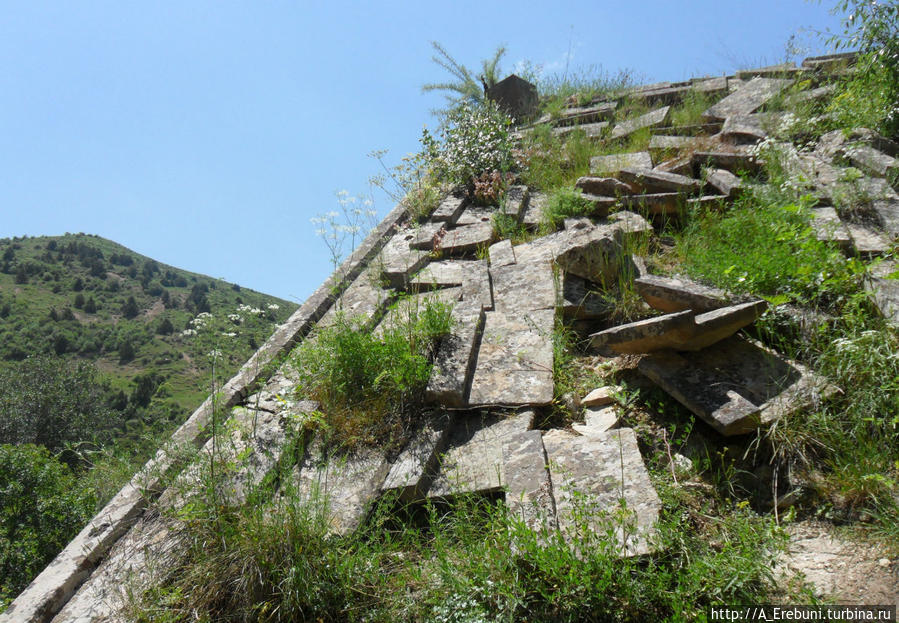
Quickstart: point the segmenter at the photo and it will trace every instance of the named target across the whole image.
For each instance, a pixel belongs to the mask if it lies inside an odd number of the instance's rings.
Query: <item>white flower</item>
[[[193,329],[186,329],[181,332],[182,337],[183,336],[188,337],[192,336],[197,335],[197,332]]]
[[[237,334],[234,332],[222,332],[221,335],[231,338],[236,337]]]
[[[271,310],[277,310],[280,308],[279,305],[272,303],[270,304],[268,304],[267,308]]]

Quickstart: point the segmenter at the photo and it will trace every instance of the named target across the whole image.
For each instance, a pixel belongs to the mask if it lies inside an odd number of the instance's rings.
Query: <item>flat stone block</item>
[[[673,173],[680,175],[688,176],[688,177],[692,175],[693,169],[690,156],[682,156],[680,157],[672,158],[658,164],[653,170],[662,172]]]
[[[767,302],[762,299],[750,302],[724,307],[695,316],[695,333],[688,343],[679,346],[677,349],[695,351],[700,350],[732,335],[744,327],[750,325],[763,314],[767,308]]]
[[[452,428],[446,450],[439,462],[439,470],[427,493],[428,498],[444,498],[455,495],[471,493],[484,493],[498,491],[507,483],[503,457],[503,444],[513,435],[529,430],[533,426],[534,411],[524,411],[511,416],[494,413],[457,418]]]
[[[431,250],[444,234],[445,230],[445,224],[438,222],[428,222],[420,225],[415,231],[415,237],[409,243],[409,248],[420,250]]]
[[[755,158],[751,154],[746,151],[715,151],[711,152],[703,151],[698,151],[693,153],[691,160],[693,167],[694,173],[699,172],[702,167],[708,167],[727,170],[734,174],[738,174],[744,172],[754,172],[759,170],[759,164]]]
[[[742,180],[731,172],[725,169],[712,168],[705,171],[705,179],[708,184],[717,190],[723,195],[729,198],[735,198],[742,190]]]
[[[662,125],[668,122],[670,107],[665,105],[664,107],[649,112],[632,119],[623,121],[615,125],[612,129],[610,135],[611,139],[618,139],[623,138],[641,129],[654,126]]]
[[[622,242],[625,243],[630,240],[652,234],[654,230],[652,224],[643,217],[633,212],[626,210],[619,210],[619,211],[609,215],[608,220],[609,225],[617,230],[621,235]]]
[[[449,195],[441,201],[437,208],[431,216],[431,220],[435,222],[442,222],[450,226],[454,225],[465,207],[465,198],[452,195]]]
[[[747,80],[756,77],[788,77],[799,70],[793,62],[784,63],[752,69],[740,70],[735,73],[736,77],[743,80]]]
[[[492,222],[482,222],[475,224],[463,226],[447,231],[440,241],[439,250],[451,255],[459,255],[473,253],[480,247],[486,247],[492,242],[494,235]]]
[[[649,538],[658,520],[661,504],[647,472],[632,429],[618,429],[593,438],[572,435],[563,431],[552,431],[545,434],[543,440],[549,462],[559,527],[566,539],[576,545],[580,540],[577,535],[588,529],[604,535],[612,527],[622,556],[642,555],[651,552]],[[628,512],[622,525],[611,522],[622,513],[622,499]]]
[[[512,217],[519,223],[522,219],[528,204],[529,194],[527,186],[521,185],[513,185],[508,188],[503,198],[503,202],[499,211]]]
[[[612,406],[604,407],[587,407],[585,411],[585,426],[599,432],[599,429],[607,430],[615,425],[618,419],[618,412],[616,407]]]
[[[515,256],[511,240],[505,239],[490,246],[488,250],[491,268],[497,268],[516,263]]]
[[[318,323],[319,328],[334,325],[338,313],[342,313],[347,318],[359,317],[373,321],[388,304],[392,296],[390,292],[382,288],[379,283],[380,268],[377,264],[367,268],[352,282],[339,298],[337,303],[333,305]]]
[[[411,248],[411,244],[417,239],[417,232],[412,228],[399,231],[392,237],[372,264],[380,269],[380,276],[384,279],[393,287],[399,289],[405,289],[411,276],[428,262],[429,257],[427,252]]]
[[[657,156],[665,152],[693,148],[697,143],[697,139],[692,136],[675,136],[655,135],[651,137],[648,147],[649,152]]]
[[[469,404],[473,406],[485,405],[502,406],[535,405],[550,404],[553,396],[553,359],[552,336],[554,321],[554,310],[546,309],[522,313],[488,312],[471,388]]]
[[[453,327],[450,334],[443,339],[434,358],[434,362],[426,389],[425,396],[427,401],[452,408],[462,408],[467,406],[469,390],[477,356],[477,346],[484,324],[484,311],[480,305],[474,306],[462,304],[453,310]]]
[[[646,275],[635,279],[635,288],[648,304],[655,309],[670,313],[686,310],[692,310],[698,313],[702,313],[729,305],[729,298],[726,292],[697,283],[685,278]]]
[[[899,199],[887,199],[885,200],[877,200],[872,203],[872,208],[885,232],[889,236],[893,238],[899,237]]]
[[[541,430],[529,430],[508,435],[504,439],[502,450],[506,489],[505,498],[511,513],[520,517],[531,530],[543,533],[557,528],[551,484]]]
[[[530,195],[528,205],[522,219],[522,223],[529,228],[536,228],[543,220],[543,211],[548,198],[544,193],[535,192]]]
[[[844,223],[852,240],[853,246],[858,254],[869,256],[879,256],[888,253],[893,246],[889,238],[881,232],[867,226],[853,223]]]
[[[618,102],[603,102],[594,106],[570,108],[564,109],[556,121],[556,125],[563,126],[596,122],[610,119],[614,112]]]
[[[494,310],[513,313],[539,309],[554,309],[556,300],[554,278],[551,264],[546,261],[511,264],[490,269],[494,298]]]
[[[619,200],[622,206],[632,210],[636,210],[645,214],[655,215],[676,214],[680,212],[686,204],[686,198],[682,193],[676,192],[667,192],[665,193],[656,193],[633,195],[627,197],[623,197]]]
[[[587,138],[600,138],[604,132],[611,124],[607,121],[601,121],[599,122],[589,123],[553,128],[552,133],[553,135],[562,137],[567,136],[575,132],[583,132]]]
[[[830,207],[823,207],[811,209],[812,217],[810,224],[815,233],[817,239],[829,242],[834,242],[842,248],[848,250],[852,245],[851,238],[849,232],[843,224],[834,208]]]
[[[574,186],[579,189],[584,193],[590,195],[618,197],[616,196],[633,194],[636,191],[630,185],[613,177],[605,177],[586,176],[578,178]]]
[[[615,154],[604,156],[595,156],[590,159],[590,171],[595,174],[602,173],[609,174],[613,174],[619,171],[623,168],[638,168],[651,169],[653,165],[649,152],[636,152],[632,153]]]
[[[616,403],[616,399],[613,395],[621,389],[615,386],[605,386],[594,389],[581,399],[581,404],[586,407],[601,407]]]
[[[436,413],[427,418],[413,433],[410,441],[393,463],[381,487],[381,492],[396,495],[399,501],[406,502],[424,497],[429,487],[432,476],[439,464],[439,456],[448,442],[453,420],[452,415],[445,413]]]
[[[519,263],[553,261],[563,270],[598,283],[611,278],[617,269],[620,258],[620,240],[630,222],[617,222],[583,228],[569,229],[538,238],[515,247],[516,258]]]
[[[493,296],[487,260],[469,261],[465,266],[462,283],[462,301],[470,305],[480,306],[483,310],[492,310],[494,306]]]
[[[871,146],[864,144],[855,144],[843,148],[843,155],[855,166],[870,175],[881,177],[889,177],[895,175],[899,175],[899,160],[879,151]]]
[[[464,210],[456,222],[456,226],[460,226],[472,225],[482,223],[491,223],[493,216],[498,210],[494,207],[472,206],[467,206]]]
[[[463,282],[463,276],[468,269],[470,262],[461,260],[430,262],[409,280],[409,288],[414,291],[425,291],[443,288],[461,286]]]
[[[692,337],[695,329],[694,312],[689,310],[652,318],[614,327],[591,335],[590,340],[591,347],[611,356],[622,354],[637,354],[676,347],[689,341]]]
[[[893,276],[899,276],[899,265],[891,260],[885,260],[877,266],[872,275],[865,280],[865,289],[871,293],[874,303],[884,318],[894,327],[899,327],[899,280]]]
[[[683,175],[655,170],[635,169],[624,168],[617,173],[617,177],[640,192],[647,193],[670,192],[693,193],[698,191],[702,185],[700,181]]]
[[[755,77],[735,91],[721,100],[705,112],[703,116],[710,119],[724,119],[733,115],[747,115],[757,110],[786,87],[792,84],[792,80],[786,79]]]

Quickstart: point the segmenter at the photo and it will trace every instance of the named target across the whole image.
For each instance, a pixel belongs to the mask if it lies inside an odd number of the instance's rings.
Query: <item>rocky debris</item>
[[[742,180],[728,170],[712,168],[705,170],[705,179],[707,184],[718,190],[721,194],[729,199],[735,198],[743,190]]]
[[[494,310],[509,313],[548,309],[555,309],[556,297],[552,265],[546,261],[509,264],[490,268],[494,297]]]
[[[541,431],[537,430],[528,430],[509,434],[503,439],[502,450],[503,472],[505,476],[505,499],[511,514],[520,517],[528,528],[541,534],[545,534],[557,528],[554,500]]]
[[[579,189],[585,194],[600,196],[607,196],[616,197],[622,195],[635,193],[635,189],[628,184],[613,177],[602,177],[587,176],[578,178],[574,186]]]
[[[612,404],[616,402],[615,394],[620,391],[620,387],[609,386],[605,386],[594,389],[581,399],[581,404],[586,407],[602,407]]]
[[[569,318],[588,319],[602,317],[608,313],[610,305],[598,293],[600,287],[592,284],[581,277],[563,272],[561,279],[561,291],[558,303],[564,316]]]
[[[666,277],[654,275],[645,275],[635,279],[634,283],[637,291],[652,308],[669,313],[692,310],[698,313],[703,313],[724,307],[730,304],[730,298],[726,292],[697,283],[682,277]]]
[[[590,215],[595,218],[605,218],[608,214],[610,209],[618,203],[618,200],[614,197],[599,196],[590,194],[582,194],[581,199],[591,204],[592,209]]]
[[[620,210],[608,216],[608,222],[621,238],[621,242],[626,246],[631,240],[641,239],[654,232],[652,224],[640,215],[627,210]]]
[[[461,304],[453,309],[453,327],[449,335],[443,339],[435,356],[434,362],[425,393],[426,400],[432,403],[441,404],[451,408],[461,408],[467,406],[469,390],[476,360],[479,342],[485,319],[482,305]]]
[[[591,347],[610,354],[638,354],[667,349],[697,351],[732,335],[758,318],[768,306],[763,300],[724,307],[697,315],[693,310],[686,310],[614,327],[591,335],[590,340]]]
[[[873,201],[871,207],[885,233],[894,238],[899,238],[899,198],[892,199]]]
[[[753,113],[781,91],[792,83],[792,80],[773,78],[755,77],[732,93],[720,100],[703,114],[706,119],[721,120],[734,115],[747,115]]]
[[[666,160],[657,165],[653,170],[661,172],[672,173],[683,175],[688,177],[692,175],[693,168],[692,166],[690,156],[681,156]]]
[[[697,143],[697,139],[692,136],[679,136],[653,135],[648,146],[648,152],[658,158],[670,151],[677,151],[692,147]],[[591,171],[593,168],[591,161]]]
[[[625,207],[632,210],[637,210],[645,214],[652,215],[661,215],[676,214],[680,212],[686,204],[686,198],[682,193],[676,192],[669,192],[665,193],[638,194],[620,198],[620,203]]]
[[[495,311],[486,313],[484,330],[471,387],[469,402],[471,406],[509,406],[550,404],[553,397],[553,355],[552,336],[555,310],[547,309],[522,313]]]
[[[613,174],[624,168],[651,169],[653,165],[651,157],[648,152],[635,152],[629,153],[616,154],[605,156],[595,156],[590,158],[590,171],[594,174]]]
[[[478,248],[488,246],[494,238],[493,222],[480,222],[475,224],[457,227],[446,232],[439,242],[437,248],[442,252],[452,256],[463,255],[474,253]]]
[[[454,419],[449,413],[438,413],[425,416],[418,428],[414,431],[408,444],[394,461],[381,487],[381,493],[396,496],[397,501],[406,502],[424,498],[439,464],[439,457],[448,442]]]
[[[775,353],[739,336],[734,336],[693,353],[657,352],[642,358],[638,365],[639,370],[721,434],[727,436],[744,434],[815,402],[827,391],[822,380],[802,366],[781,357]]]
[[[611,139],[618,139],[623,138],[641,129],[661,125],[668,122],[670,109],[669,105],[634,118],[623,121],[615,125],[612,129],[610,135]]]
[[[459,197],[451,194],[441,201],[441,202],[432,214],[430,220],[436,222],[444,222],[449,226],[454,225],[464,209],[466,204],[464,197]]]
[[[490,262],[490,266],[495,268],[516,263],[514,251],[511,240],[505,239],[495,243],[489,247],[488,252]]]
[[[615,273],[619,259],[620,246],[619,241],[625,230],[634,224],[632,220],[615,221],[589,227],[569,229],[551,234],[514,247],[517,263],[555,262],[560,269],[591,281],[601,282],[610,278]]]
[[[753,143],[766,139],[769,135],[768,129],[776,125],[782,116],[776,113],[766,113],[764,114],[740,115],[729,116],[725,119],[720,134],[723,140],[737,144],[746,142]]]
[[[852,242],[849,232],[840,219],[835,209],[831,207],[823,207],[811,209],[812,217],[810,224],[818,240],[836,243],[839,246],[844,250],[848,250],[852,246]]]
[[[484,493],[500,491],[507,481],[504,465],[503,446],[511,436],[527,431],[533,427],[534,411],[526,410],[511,416],[498,413],[490,413],[457,418],[449,437],[446,451],[439,459],[439,470],[426,493],[428,498],[445,498],[455,495],[470,493]]]
[[[616,425],[618,421],[618,413],[616,408],[612,406],[606,406],[604,407],[587,407],[584,414],[585,424],[580,424],[576,423],[572,425],[573,430],[586,437],[598,437]]]
[[[702,183],[690,177],[673,173],[655,170],[635,169],[624,168],[617,172],[617,177],[639,192],[649,193],[660,192],[677,192],[690,194],[698,191]]]
[[[871,274],[865,281],[865,289],[871,293],[873,301],[884,318],[895,327],[899,327],[899,266],[894,260],[885,260],[874,267]]]
[[[870,175],[891,179],[899,179],[899,160],[865,144],[855,144],[843,148],[842,152],[845,158],[853,165]]]
[[[561,430],[554,430],[544,434],[543,440],[549,463],[559,527],[566,539],[576,546],[582,540],[577,537],[587,529],[603,535],[611,528],[617,537],[620,554],[628,556],[648,554],[652,551],[650,539],[659,515],[661,504],[644,465],[633,430],[625,428],[609,431],[597,437],[576,436]]]
[[[533,84],[512,73],[507,77],[493,85],[486,92],[487,98],[495,102],[507,115],[518,121],[528,120],[536,114],[539,102],[537,87]]]

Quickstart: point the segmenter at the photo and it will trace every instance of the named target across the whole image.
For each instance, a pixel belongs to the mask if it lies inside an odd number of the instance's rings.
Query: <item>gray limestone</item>
[[[740,70],[736,72],[736,78],[745,80],[757,77],[784,77],[795,73],[799,70],[792,61],[784,63],[752,69]]]
[[[873,301],[883,317],[894,327],[899,327],[899,266],[895,261],[885,260],[876,266],[872,271],[872,275],[865,280],[865,289],[871,293]]]
[[[428,254],[423,251],[411,248],[411,244],[416,240],[417,234],[416,230],[412,228],[407,228],[399,231],[390,239],[374,262],[380,271],[380,276],[388,282],[392,287],[401,289],[405,288],[411,275],[412,275],[428,262]]]
[[[869,256],[879,256],[888,253],[892,247],[891,240],[881,232],[865,225],[854,223],[845,223],[852,241],[853,246],[858,254]]]
[[[575,184],[576,188],[580,189],[583,193],[598,196],[610,196],[614,197],[627,194],[634,194],[634,189],[630,185],[613,177],[602,177],[587,176],[578,178]]]
[[[654,353],[641,359],[638,369],[720,433],[727,436],[748,433],[763,425],[809,405],[827,391],[822,381],[799,364],[786,360],[775,353],[741,337],[733,336],[698,352],[677,354],[670,351]]]
[[[746,151],[698,151],[693,153],[691,160],[694,170],[697,171],[706,166],[714,168],[725,169],[732,173],[739,174],[743,172],[753,172],[759,170],[759,164],[753,155]]]
[[[636,168],[651,169],[653,165],[649,152],[635,152],[633,153],[626,153],[603,156],[595,156],[590,158],[590,171],[594,174],[613,174],[624,168]]]
[[[437,222],[445,222],[449,226],[453,225],[461,214],[465,206],[465,198],[450,195],[443,199],[431,216],[431,220]]]
[[[515,247],[517,263],[553,261],[563,270],[592,281],[601,282],[610,279],[615,272],[619,261],[620,249],[619,240],[632,221],[626,221],[575,229],[570,229],[545,236]]]
[[[529,410],[509,416],[499,413],[486,413],[458,417],[452,428],[445,453],[440,458],[439,471],[428,489],[427,498],[444,498],[459,494],[500,491],[507,481],[504,467],[503,445],[511,436],[528,430],[533,426],[534,412]]]
[[[602,298],[597,292],[599,288],[581,277],[567,273],[562,273],[560,299],[559,303],[562,313],[567,317],[571,318],[586,319],[603,317],[608,313],[611,305]]]
[[[415,235],[409,244],[409,248],[420,250],[431,250],[444,234],[445,230],[445,223],[439,222],[428,222],[420,225],[415,231]]]
[[[521,185],[514,185],[509,187],[504,196],[502,205],[499,211],[512,217],[518,222],[521,221],[527,208],[529,193],[527,186]]]
[[[487,312],[484,330],[471,387],[469,402],[471,406],[490,405],[497,406],[542,405],[549,404],[553,397],[553,356],[552,337],[554,322],[554,310],[547,309],[518,313],[497,311]]]
[[[453,261],[445,261],[431,262],[418,272],[409,282],[410,289],[414,291],[422,291],[457,286],[461,286],[463,282],[463,276],[470,265],[470,261],[457,260]]]
[[[610,127],[610,122],[606,121],[590,123],[553,128],[552,134],[556,136],[566,136],[575,132],[583,132],[587,138],[600,138],[603,134],[606,128]]]
[[[664,153],[671,151],[676,151],[684,149],[688,149],[696,145],[697,139],[691,136],[675,136],[655,135],[651,137],[648,147],[649,152],[657,157]]]
[[[556,125],[562,126],[565,125],[582,124],[601,121],[608,121],[612,116],[617,105],[617,102],[604,102],[594,106],[563,109],[560,116],[556,121]]]
[[[485,310],[492,310],[494,306],[488,263],[486,260],[478,260],[467,263],[463,276],[462,285],[462,301],[469,305],[479,306]]]
[[[510,313],[540,309],[554,309],[556,301],[554,276],[552,266],[548,261],[509,264],[490,268],[495,310]]]
[[[623,243],[627,243],[630,239],[639,239],[653,233],[653,228],[650,222],[638,214],[627,210],[621,210],[609,215],[608,222],[620,235]]]
[[[899,160],[880,151],[866,144],[855,144],[843,148],[843,154],[854,166],[871,175],[888,178],[899,176]]]
[[[747,115],[757,110],[786,87],[790,85],[793,81],[785,79],[755,77],[735,91],[718,102],[704,113],[704,117],[711,119],[724,119],[733,115]]]
[[[611,139],[618,139],[623,138],[641,129],[665,124],[668,121],[670,109],[669,105],[649,112],[632,119],[626,120],[616,124],[612,129],[610,135]]]
[[[685,205],[686,198],[682,193],[676,192],[667,192],[663,193],[638,194],[620,198],[621,205],[629,209],[636,210],[645,214],[656,215],[676,214],[680,212]]]
[[[697,283],[683,277],[666,277],[654,275],[647,275],[635,279],[635,287],[637,291],[651,307],[669,313],[687,310],[692,310],[698,313],[702,313],[724,307],[729,304],[729,298],[726,292]]]
[[[360,317],[373,322],[391,300],[391,293],[380,287],[378,276],[379,271],[377,266],[372,266],[363,271],[344,292],[339,298],[337,303],[328,310],[319,323],[320,327],[326,327],[334,324],[337,314],[342,312],[347,318]]]
[[[505,239],[490,246],[488,250],[490,265],[492,268],[496,268],[515,263],[516,261],[513,247],[509,239]]]
[[[544,193],[535,192],[530,195],[528,205],[522,219],[522,223],[529,228],[534,228],[540,225],[543,220],[543,211],[548,198]]]
[[[622,181],[633,187],[636,191],[645,193],[674,192],[693,193],[699,190],[701,186],[701,182],[691,177],[663,171],[625,168],[620,170],[616,175]]]
[[[482,222],[463,226],[447,231],[440,241],[438,249],[450,255],[461,255],[474,253],[478,248],[487,246],[492,242],[494,235],[492,222]]]
[[[818,240],[826,241],[835,243],[843,249],[848,250],[852,245],[849,232],[840,219],[835,209],[831,207],[823,207],[811,209],[812,217],[810,224]]]
[[[885,200],[877,200],[872,203],[872,208],[885,232],[885,233],[894,238],[899,237],[899,199],[887,199]]]
[[[752,115],[733,115],[726,118],[721,129],[721,137],[733,141],[745,141],[756,142],[764,139],[768,137],[767,126],[773,121],[766,121],[766,117],[758,114]]]
[[[439,455],[445,448],[452,430],[453,416],[446,413],[426,414],[422,422],[414,431],[409,442],[392,464],[390,470],[381,486],[381,492],[390,495],[395,495],[398,501],[405,502],[424,497],[439,463]]]
[[[461,408],[467,406],[469,389],[477,356],[477,346],[483,329],[485,316],[482,306],[462,303],[453,309],[454,324],[450,334],[443,339],[435,356],[431,374],[425,392],[425,400],[452,408]]]
[[[653,170],[663,172],[687,176],[692,176],[693,169],[690,156],[683,156],[679,157],[673,158],[664,161],[657,165]]]
[[[737,176],[725,169],[719,169],[714,168],[705,170],[705,179],[708,185],[713,187],[723,195],[729,198],[734,198],[742,191],[742,180]]]
[[[509,434],[503,440],[502,449],[503,467],[506,489],[505,498],[511,514],[520,517],[528,528],[539,533],[546,533],[557,528],[552,489],[542,437],[541,430],[528,430]]]
[[[661,509],[661,504],[642,459],[633,430],[625,428],[607,432],[595,438],[572,435],[563,431],[552,431],[545,434],[543,440],[549,462],[559,527],[566,539],[574,545],[584,542],[578,536],[587,530],[606,535],[611,529],[616,537],[618,551],[622,556],[643,555],[652,551],[650,540]],[[618,519],[626,508],[626,515]]]
[[[465,208],[456,222],[457,226],[471,225],[481,223],[487,223],[492,222],[493,215],[498,211],[495,207],[476,206],[472,205]]]

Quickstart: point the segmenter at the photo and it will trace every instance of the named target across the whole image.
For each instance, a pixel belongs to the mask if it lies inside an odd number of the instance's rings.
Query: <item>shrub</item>
[[[594,212],[594,204],[583,197],[580,189],[563,188],[554,193],[550,198],[543,212],[544,228],[550,231],[555,230],[562,226],[565,218],[589,216]]]

